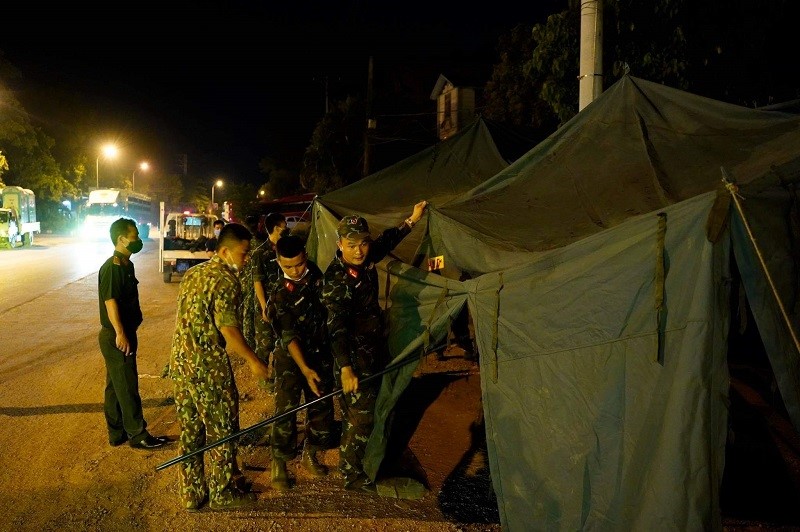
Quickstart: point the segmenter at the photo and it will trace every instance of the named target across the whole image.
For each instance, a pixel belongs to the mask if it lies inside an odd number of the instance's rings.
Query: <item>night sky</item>
[[[164,173],[174,172],[180,153],[188,156],[189,174],[202,178],[222,177],[240,182],[262,183],[258,162],[269,156],[285,168],[299,169],[302,154],[325,107],[325,78],[330,102],[352,93],[366,94],[368,58],[373,56],[376,81],[391,72],[408,78],[410,97],[419,98],[420,127],[434,128],[434,102],[428,98],[439,74],[464,73],[485,83],[490,75],[499,36],[519,23],[535,23],[566,7],[566,0],[526,2],[501,1],[470,10],[466,5],[409,0],[400,2],[355,0],[340,2],[205,2],[119,3],[101,7],[56,6],[46,9],[23,5],[13,21],[5,16],[0,48],[7,60],[21,71],[23,77],[17,97],[39,126],[58,140],[69,135],[78,116],[94,112],[99,123],[95,144],[116,139],[131,161],[148,159]]]

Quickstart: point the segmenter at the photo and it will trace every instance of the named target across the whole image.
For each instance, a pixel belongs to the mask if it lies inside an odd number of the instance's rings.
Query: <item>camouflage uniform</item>
[[[398,227],[387,229],[372,243],[365,261],[361,266],[353,266],[343,263],[340,250],[325,272],[322,297],[328,311],[328,328],[334,360],[337,385],[341,388],[341,368],[350,365],[359,380],[358,392],[341,395],[339,400],[343,415],[340,447],[339,466],[347,487],[367,481],[362,462],[373,425],[374,408],[380,383],[377,379],[361,385],[364,379],[378,372],[386,365],[388,353],[384,336],[381,310],[378,295],[378,277],[375,264],[381,260],[411,231],[405,223]]]
[[[252,253],[251,260],[253,267],[253,281],[261,281],[265,296],[269,301],[270,294],[282,276],[281,270],[277,264],[274,244],[268,240],[263,246]],[[256,297],[254,301],[255,311],[255,346],[254,350],[259,358],[266,363],[270,363],[270,355],[275,347],[276,337],[272,327],[262,319],[259,302]],[[274,367],[274,358],[272,364]]]
[[[270,308],[274,310],[274,316],[271,321],[275,334],[279,338],[275,353],[276,397],[276,416],[300,405],[301,393],[307,402],[316,398],[306,379],[286,348],[293,339],[298,341],[306,364],[317,373],[321,380],[317,385],[321,396],[328,394],[333,390],[333,378],[332,361],[327,334],[326,321],[326,310],[320,299],[322,273],[315,263],[307,261],[308,273],[299,281],[293,281],[284,277],[281,283],[275,286],[270,297]],[[331,447],[331,428],[334,418],[333,399],[329,397],[308,407],[306,416],[305,437],[306,445],[322,449]],[[296,413],[274,422],[271,439],[272,457],[284,461],[292,460],[296,455],[297,438]]]
[[[99,337],[99,343],[106,367],[106,385],[104,395],[104,411],[110,443],[114,444],[127,438],[132,442],[138,442],[147,436],[146,428],[138,386],[138,374],[136,356],[138,341],[136,332],[143,319],[139,301],[138,286],[133,263],[118,251],[114,251],[113,255],[100,267],[98,278],[99,309],[101,326]],[[131,354],[127,356],[116,347],[116,333],[109,318],[105,302],[110,299],[116,299],[120,320],[130,343]]]
[[[269,241],[260,240],[253,236],[250,243],[249,261],[247,260],[239,275],[242,296],[240,308],[240,314],[242,321],[242,333],[248,345],[255,351],[256,343],[256,319],[260,319],[260,311],[256,311],[258,306],[255,296],[253,284],[254,266],[253,255],[257,253],[260,248],[269,245]]]
[[[241,297],[239,281],[221,258],[216,255],[209,260],[194,266],[187,271],[180,286],[176,324],[172,345],[170,364],[170,375],[174,382],[174,396],[180,428],[179,454],[186,454],[229,435],[238,430],[238,394],[230,361],[220,329],[224,326],[241,327],[238,312]],[[230,500],[236,489],[232,481],[236,468],[236,444],[231,441],[208,450],[210,467],[207,486],[204,471],[204,457],[201,453],[181,463],[179,471],[181,500],[187,507],[202,501],[207,491],[210,502],[224,504]]]

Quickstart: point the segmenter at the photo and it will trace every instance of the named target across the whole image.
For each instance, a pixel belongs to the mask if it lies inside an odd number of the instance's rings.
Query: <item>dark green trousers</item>
[[[146,423],[143,416],[142,405],[138,387],[138,372],[135,354],[127,356],[115,346],[116,334],[113,329],[101,328],[99,335],[99,345],[105,361],[106,371],[106,383],[104,395],[104,413],[110,442],[121,441],[127,433],[128,439],[132,442],[137,442],[147,436]],[[138,346],[136,332],[127,333],[134,354]]]

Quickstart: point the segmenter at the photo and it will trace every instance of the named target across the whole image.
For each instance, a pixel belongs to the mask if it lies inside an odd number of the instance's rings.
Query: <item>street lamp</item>
[[[213,212],[214,206],[214,193],[215,187],[222,187],[223,183],[222,179],[218,179],[212,186],[211,191],[211,209]]]
[[[138,169],[146,172],[149,168],[149,163],[145,161],[141,162]],[[137,170],[137,169],[134,169],[133,171],[131,185],[131,190],[134,191],[135,187],[135,174]]]
[[[108,145],[103,146],[101,155],[98,156],[96,160],[96,188],[99,189],[99,160],[101,156],[105,156],[107,158],[114,158],[117,154],[117,149],[115,145],[111,144],[106,144]]]

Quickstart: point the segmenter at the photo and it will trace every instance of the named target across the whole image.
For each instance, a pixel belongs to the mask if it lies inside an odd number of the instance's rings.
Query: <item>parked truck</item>
[[[2,198],[2,207],[0,207],[0,245],[4,245],[12,248],[18,245],[32,245],[35,234],[40,232],[40,222],[37,221],[34,191],[17,186],[5,186],[0,191]]]
[[[161,219],[165,221],[160,228],[159,248],[160,258],[164,282],[169,283],[174,275],[182,275],[192,266],[200,263],[209,259],[211,254],[206,251],[205,245],[207,240],[213,237],[213,223],[217,219],[216,215],[187,212],[169,212],[165,218],[162,211]]]

